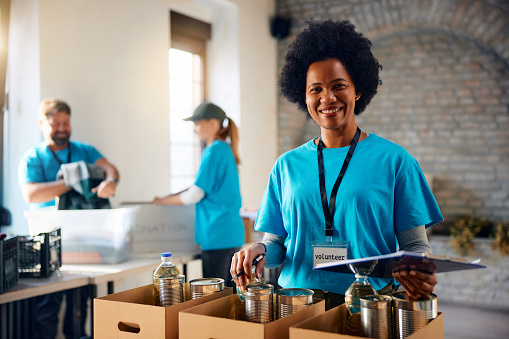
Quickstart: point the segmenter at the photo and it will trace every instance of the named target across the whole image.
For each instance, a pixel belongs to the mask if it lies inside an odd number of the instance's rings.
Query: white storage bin
[[[135,254],[154,254],[158,257],[161,252],[165,252],[169,251],[174,252],[199,253],[199,246],[194,242],[195,228],[195,205],[165,205],[161,206],[142,202],[124,202],[121,206],[130,206],[135,205],[139,207],[139,212],[136,217],[134,236],[134,243],[133,250]]]
[[[58,210],[54,206],[23,212],[27,220],[30,235],[36,235],[42,232],[47,232],[57,227],[61,227],[62,241],[62,263],[67,264],[95,263],[114,264],[130,259],[133,251],[133,236],[136,218],[139,208],[135,206],[111,209],[77,210]]]

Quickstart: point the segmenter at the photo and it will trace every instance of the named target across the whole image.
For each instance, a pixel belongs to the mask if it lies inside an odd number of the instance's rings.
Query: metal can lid
[[[246,286],[247,290],[247,292],[258,293],[263,293],[261,294],[268,293],[273,293],[274,287],[273,289],[273,285],[269,284],[250,284]]]
[[[390,309],[392,306],[392,298],[391,296],[383,295],[371,295],[369,296],[365,296],[360,298],[360,304],[361,308],[372,309]]]
[[[415,300],[408,297],[406,292],[394,293],[393,297],[394,301],[394,305],[396,309],[402,309],[406,310],[421,311],[432,310],[437,308],[437,297],[435,294],[431,293],[427,299],[419,299]]]
[[[275,293],[282,296],[299,297],[311,296],[314,295],[314,291],[309,289],[297,288],[282,288],[284,289],[277,290]]]
[[[280,304],[291,305],[307,305],[312,304],[313,300],[314,291],[309,289],[295,288],[288,288],[282,289],[275,291],[279,305]]]
[[[220,278],[200,278],[198,279],[194,279],[189,282],[190,285],[215,285],[222,284],[224,283],[224,279]]]
[[[163,276],[159,277],[159,281],[161,282],[162,281],[170,282],[175,281],[181,282],[185,281],[185,275],[176,275],[174,276]]]

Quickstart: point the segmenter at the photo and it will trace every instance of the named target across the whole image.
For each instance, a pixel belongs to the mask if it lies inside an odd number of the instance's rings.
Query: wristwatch
[[[112,177],[108,177],[104,180],[107,181],[109,181],[115,183],[117,186],[119,181],[117,180],[119,179],[116,179]]]

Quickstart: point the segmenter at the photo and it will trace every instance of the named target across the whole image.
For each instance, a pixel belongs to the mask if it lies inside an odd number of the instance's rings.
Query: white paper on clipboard
[[[406,261],[420,268],[419,270],[432,272],[436,266],[436,273],[485,268],[486,266],[479,264],[480,260],[469,261],[462,258],[455,258],[427,253],[417,253],[405,251],[398,251],[398,252],[377,256],[355,259],[351,259],[321,264],[317,265],[316,270],[322,270],[343,273],[348,273],[353,274],[348,265],[366,263],[372,261],[379,260],[372,272],[369,276],[378,278],[387,277],[386,266],[389,261],[395,261],[399,264]]]

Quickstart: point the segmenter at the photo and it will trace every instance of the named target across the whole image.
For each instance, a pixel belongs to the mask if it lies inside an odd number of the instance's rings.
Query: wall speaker
[[[2,207],[0,207],[0,226],[4,226],[11,225],[11,217],[10,212],[6,209]]]
[[[285,38],[289,35],[290,27],[290,23],[291,23],[290,19],[287,19],[279,17],[276,17],[272,19],[271,26],[271,35],[277,39],[280,40]]]

